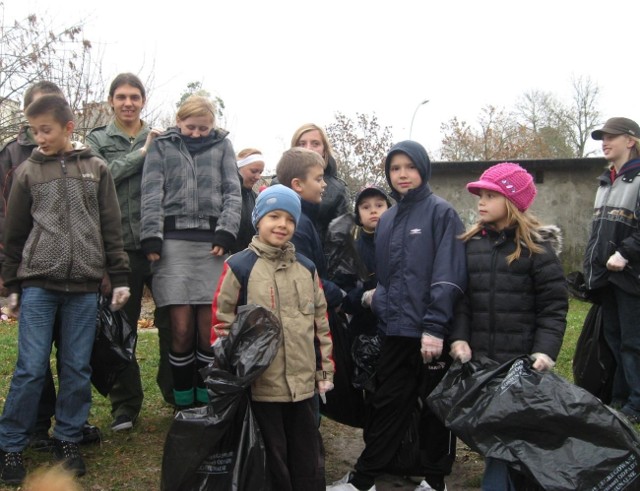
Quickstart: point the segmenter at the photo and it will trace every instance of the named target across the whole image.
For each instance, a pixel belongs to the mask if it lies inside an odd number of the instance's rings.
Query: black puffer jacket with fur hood
[[[483,355],[502,363],[516,356],[543,352],[555,360],[561,347],[565,329],[568,306],[568,292],[566,279],[558,258],[561,248],[560,230],[555,225],[538,228],[544,252],[531,254],[524,244],[520,257],[509,265],[506,258],[515,251],[515,228],[497,232],[488,228],[483,229],[466,243],[467,262],[469,281],[465,297],[458,303],[450,341],[465,340],[470,344],[474,357]]]

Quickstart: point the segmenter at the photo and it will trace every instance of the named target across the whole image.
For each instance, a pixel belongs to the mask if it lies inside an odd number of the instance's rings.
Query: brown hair
[[[35,83],[28,88],[25,92],[23,102],[23,109],[26,109],[33,101],[35,95],[39,93],[45,95],[49,94],[52,95],[54,94],[64,98],[64,94],[59,86],[52,82],[48,81],[41,81]]]
[[[541,225],[537,218],[527,211],[522,212],[509,200],[505,198],[505,203],[507,210],[508,227],[515,226],[515,235],[516,251],[507,257],[507,263],[510,264],[521,257],[523,243],[529,250],[530,257],[534,253],[541,253],[545,250],[539,244],[542,239],[537,230]],[[472,228],[459,236],[459,238],[466,242],[483,229],[485,225],[481,222],[477,222]]]
[[[276,167],[276,176],[279,183],[291,188],[291,183],[293,179],[306,180],[310,169],[316,166],[320,166],[324,171],[324,164],[321,156],[313,151],[298,147],[294,147],[284,152]]]
[[[311,123],[306,123],[298,128],[295,132],[291,140],[291,147],[298,147],[298,143],[303,134],[315,130],[319,131],[324,148],[324,167],[326,168],[329,163],[329,158],[333,156],[333,152],[326,133],[323,128],[315,124]]]
[[[109,90],[109,97],[113,98],[118,87],[125,85],[129,85],[140,90],[141,94],[143,100],[146,100],[146,92],[144,86],[139,78],[135,74],[126,72],[128,73],[121,73],[115,77],[111,83]]]
[[[26,109],[25,114],[28,119],[44,115],[45,114],[51,114],[55,121],[64,126],[70,121],[74,120],[73,114],[69,105],[65,99],[58,95],[45,95],[32,102]]]

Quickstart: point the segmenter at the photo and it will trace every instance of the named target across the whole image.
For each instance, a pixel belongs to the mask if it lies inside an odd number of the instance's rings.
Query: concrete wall
[[[538,194],[530,210],[542,223],[558,225],[562,231],[564,242],[561,258],[565,273],[582,269],[582,259],[588,237],[598,177],[606,166],[606,161],[601,158],[586,159],[538,160],[521,160],[517,162],[535,177]],[[466,190],[465,185],[469,182],[477,180],[483,171],[497,162],[435,162],[432,166],[432,176],[430,182],[433,191],[453,204],[463,220],[465,227],[475,223],[477,198]]]

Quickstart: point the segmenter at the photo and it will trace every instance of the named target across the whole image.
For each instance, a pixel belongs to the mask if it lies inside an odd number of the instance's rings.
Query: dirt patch
[[[348,471],[352,469],[364,446],[362,436],[362,430],[340,424],[323,417],[321,421],[321,431],[326,452],[325,471],[327,483],[331,483],[343,477]],[[484,467],[482,457],[472,451],[462,443],[458,442],[456,459],[451,475],[445,479],[448,491],[480,491],[480,481]],[[376,490],[381,491],[399,490],[414,491],[416,484],[401,476],[383,475],[376,481]]]

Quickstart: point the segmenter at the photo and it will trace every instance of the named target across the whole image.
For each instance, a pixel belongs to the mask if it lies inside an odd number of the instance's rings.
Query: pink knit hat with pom
[[[519,210],[524,212],[531,206],[537,193],[532,177],[526,170],[515,163],[507,162],[503,162],[495,165],[486,170],[480,177],[478,181],[472,182],[466,185],[467,190],[472,193],[478,195],[481,189],[489,190],[497,192],[503,195],[515,205]]]

